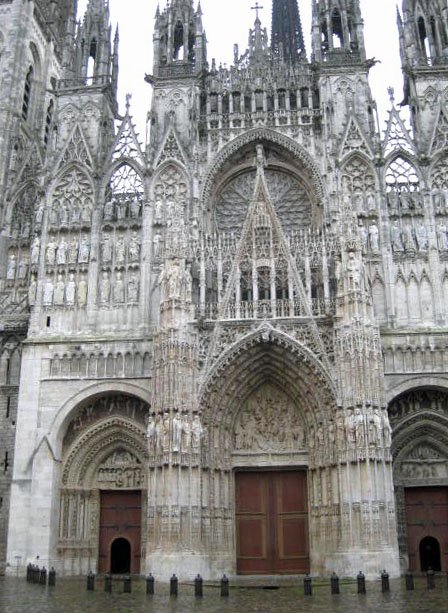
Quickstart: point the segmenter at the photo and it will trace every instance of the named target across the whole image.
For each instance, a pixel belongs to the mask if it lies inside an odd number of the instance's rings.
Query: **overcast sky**
[[[150,86],[144,82],[144,73],[152,73],[152,37],[154,21],[158,0],[110,0],[111,20],[114,27],[118,22],[120,34],[120,65],[119,100],[121,112],[123,112],[126,92],[132,93],[132,112],[143,140],[145,129],[145,119],[150,103]],[[389,84],[395,88],[397,102],[402,101],[402,79],[400,65],[396,19],[396,3],[392,0],[360,0],[365,24],[366,45],[368,57],[374,57],[382,62],[371,70],[371,83],[374,97],[378,105],[382,130],[389,106],[387,91]],[[204,24],[208,41],[208,60],[216,58],[217,63],[232,63],[234,43],[239,43],[240,54],[247,48],[248,29],[253,26],[254,12],[250,7],[254,5],[253,0],[201,0]],[[311,0],[299,0],[299,6],[306,43],[309,52],[311,39]],[[259,1],[265,8],[260,13],[263,24],[270,30],[272,0]],[[79,0],[79,13],[83,14],[88,0]],[[167,0],[160,0],[160,8],[164,7]]]

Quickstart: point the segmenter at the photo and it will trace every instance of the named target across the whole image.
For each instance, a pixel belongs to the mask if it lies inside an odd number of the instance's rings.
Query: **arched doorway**
[[[421,540],[419,548],[421,571],[425,572],[430,569],[440,573],[441,569],[441,554],[439,541],[433,537],[429,536]]]
[[[131,544],[126,538],[117,538],[112,542],[110,556],[110,572],[113,574],[125,574],[130,573],[131,567]]]

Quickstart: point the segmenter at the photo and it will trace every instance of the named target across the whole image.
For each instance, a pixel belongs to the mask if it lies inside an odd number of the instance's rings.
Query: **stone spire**
[[[295,63],[301,59],[306,58],[306,52],[300,15],[297,3],[297,0],[273,0],[272,17],[272,26],[271,43],[273,54],[284,58],[288,62]]]

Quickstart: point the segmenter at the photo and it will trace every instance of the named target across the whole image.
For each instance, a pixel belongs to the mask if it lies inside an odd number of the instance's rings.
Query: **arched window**
[[[342,20],[341,15],[338,9],[334,9],[332,16],[332,22],[333,44],[333,48],[342,48],[344,45],[344,38]]]
[[[90,44],[89,52],[89,56],[87,62],[87,73],[86,75],[88,83],[92,83],[95,75],[95,67],[97,51],[97,42],[95,38],[93,38]]]
[[[51,100],[47,108],[46,118],[44,132],[44,143],[46,147],[48,144],[49,139],[52,120],[53,116],[54,108],[54,104],[53,100]]]
[[[425,21],[423,17],[419,17],[417,23],[418,32],[420,43],[421,49],[428,61],[431,57],[431,53],[430,48]]]
[[[22,108],[22,117],[25,121],[28,119],[29,115],[31,99],[33,80],[34,71],[33,66],[30,66],[25,79],[23,99]]]
[[[420,191],[420,181],[415,167],[406,159],[398,155],[390,164],[386,172],[386,180],[387,192],[412,193]]]
[[[142,215],[141,204],[143,200],[144,190],[142,179],[132,166],[128,164],[121,164],[112,175],[108,186],[106,190],[106,203],[104,213],[105,218],[110,220],[114,218],[123,219],[129,217],[136,218]]]
[[[174,31],[173,52],[173,60],[181,60],[183,59],[181,51],[183,50],[184,44],[184,28],[182,22],[178,21],[176,24]]]

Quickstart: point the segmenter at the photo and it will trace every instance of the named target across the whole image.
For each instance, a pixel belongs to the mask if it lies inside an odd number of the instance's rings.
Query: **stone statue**
[[[118,265],[123,264],[125,263],[126,255],[126,248],[125,244],[124,239],[123,237],[119,237],[116,244],[115,249],[115,263]]]
[[[392,250],[395,252],[403,252],[404,248],[401,231],[398,224],[398,220],[396,220],[393,225],[391,230],[392,246]]]
[[[49,266],[54,266],[56,258],[56,250],[57,246],[53,238],[49,238],[51,239],[47,245],[46,254],[46,264]]]
[[[193,451],[198,452],[200,448],[201,441],[203,437],[204,433],[204,429],[201,422],[199,415],[195,414],[193,418],[191,429],[192,439],[192,447]]]
[[[191,427],[188,413],[184,413],[182,417],[182,431],[181,448],[182,452],[187,453],[190,451],[191,441]]]
[[[40,240],[38,236],[36,236],[33,241],[31,248],[31,264],[33,265],[37,265],[39,261],[40,251]]]
[[[105,221],[112,221],[114,217],[114,204],[111,198],[107,200],[104,206],[103,217]]]
[[[354,420],[356,439],[357,448],[361,448],[365,446],[365,429],[364,416],[359,408],[355,409]]]
[[[363,254],[367,252],[368,242],[368,234],[366,229],[362,221],[360,219],[358,222],[358,230],[361,241]]]
[[[405,250],[408,251],[415,251],[416,246],[415,243],[414,234],[411,225],[406,225],[404,229],[403,234]]]
[[[70,222],[73,226],[78,224],[80,220],[81,212],[79,207],[77,203],[73,203],[71,210]]]
[[[76,293],[76,285],[75,278],[73,273],[69,274],[69,279],[67,283],[66,290],[66,304],[72,307],[75,303]]]
[[[443,220],[441,220],[438,225],[437,228],[437,240],[438,248],[443,251],[447,250],[448,246],[447,227]]]
[[[28,301],[30,306],[34,306],[36,304],[37,284],[36,275],[32,273],[30,283],[28,290]]]
[[[172,422],[172,451],[177,452],[181,451],[182,424],[182,422],[178,412],[175,412]]]
[[[54,290],[53,283],[51,279],[52,278],[48,278],[45,283],[44,287],[43,304],[46,306],[51,306],[53,302],[53,294]]]
[[[17,262],[16,255],[13,253],[8,256],[8,258],[6,275],[6,279],[10,281],[14,281],[16,274],[16,270]]]
[[[138,262],[140,259],[140,242],[138,238],[137,232],[134,232],[129,242],[129,246],[128,250],[129,256],[129,261],[132,262]]]
[[[128,282],[128,302],[129,302],[133,303],[138,302],[139,290],[139,283],[137,278],[136,275],[132,275]]]
[[[113,288],[113,294],[114,302],[117,303],[123,303],[125,298],[124,293],[124,283],[122,277],[122,273],[117,271],[115,281]]]
[[[81,211],[81,221],[85,224],[90,224],[91,220],[91,211],[90,206],[86,203],[85,203]]]
[[[112,261],[112,244],[110,238],[108,234],[105,234],[101,242],[101,248],[102,260],[104,263],[108,263]]]
[[[78,304],[80,307],[84,307],[86,305],[87,301],[88,286],[85,277],[81,277],[78,287]]]
[[[104,271],[101,278],[100,283],[100,303],[105,304],[109,302],[111,285],[108,273]]]
[[[59,223],[60,221],[60,226],[65,227],[67,227],[69,218],[67,209],[63,204],[60,209],[60,216]]]
[[[83,236],[80,246],[79,245],[78,263],[89,263],[90,246],[88,241],[87,236]]]
[[[361,285],[361,270],[362,266],[357,256],[354,252],[349,252],[346,266],[347,268],[348,277],[350,289],[359,289]]]
[[[72,238],[68,250],[68,260],[69,264],[76,264],[76,263],[78,259],[78,243],[76,239],[77,238]]]
[[[153,252],[154,258],[159,258],[161,255],[161,235],[158,233],[156,233],[153,239]]]
[[[372,223],[369,228],[369,232],[370,246],[372,252],[374,253],[378,253],[379,251],[379,231],[378,226],[374,223]]]
[[[55,285],[54,292],[54,306],[63,306],[65,297],[65,285],[62,274],[58,274],[57,281]]]
[[[131,203],[130,206],[130,212],[131,218],[135,219],[139,217],[140,213],[140,203],[137,198],[134,198]]]
[[[22,257],[19,263],[18,268],[18,279],[22,281],[26,279],[28,271],[28,260],[24,257]]]
[[[155,211],[154,220],[157,222],[161,222],[163,219],[163,205],[162,201],[158,200],[155,204]]]
[[[146,435],[148,439],[149,448],[152,453],[155,449],[157,444],[157,439],[158,435],[155,414],[151,414],[148,418],[147,427],[147,433]]]
[[[65,265],[67,262],[67,250],[68,246],[63,236],[57,248],[56,257],[56,261],[58,265]]]
[[[35,223],[36,227],[40,227],[42,224],[44,212],[44,209],[42,204],[40,204],[36,211],[35,216]]]
[[[428,237],[425,225],[424,225],[423,221],[420,221],[419,225],[417,227],[416,232],[417,244],[420,251],[426,251],[428,248]]]

